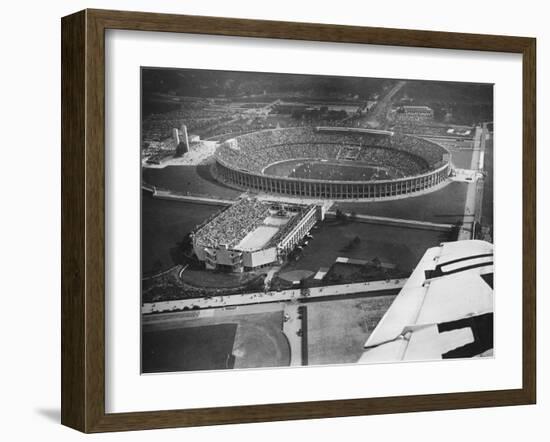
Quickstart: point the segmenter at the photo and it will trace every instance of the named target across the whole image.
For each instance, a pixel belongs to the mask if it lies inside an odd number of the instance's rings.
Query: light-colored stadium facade
[[[254,209],[257,216],[249,221],[241,208],[250,204],[250,200],[241,200],[200,226],[192,233],[193,247],[196,256],[204,264],[207,269],[223,269],[235,272],[249,271],[263,267],[282,263],[288,255],[303,242],[317,222],[323,218],[322,207],[314,204],[308,205],[291,204],[276,202],[254,200],[252,204],[267,209],[263,212]],[[235,234],[229,232],[231,225],[236,223],[241,225]],[[209,234],[209,230],[216,231],[217,235],[213,238]],[[239,214],[240,219],[235,220],[231,212]]]
[[[450,154],[446,149],[429,141],[406,135],[397,136],[391,132],[351,128],[315,128],[315,136],[319,138],[319,134],[328,134],[331,138],[342,136],[342,142],[349,146],[359,146],[366,149],[371,146],[383,145],[382,149],[394,150],[416,156],[426,164],[425,171],[409,176],[387,180],[353,181],[310,179],[267,175],[261,172],[265,167],[261,169],[246,168],[226,154],[229,151],[236,151],[242,156],[240,145],[249,137],[258,133],[249,134],[230,140],[218,150],[216,157],[216,169],[217,177],[226,184],[244,190],[299,197],[340,200],[359,199],[371,200],[392,199],[422,192],[435,187],[446,181],[451,173]],[[245,152],[244,155],[253,155],[260,150],[287,148],[296,140],[291,140],[285,145],[257,146],[255,151]],[[306,158],[303,154],[299,159],[318,159],[318,149]],[[289,129],[280,129],[277,131],[289,131]],[[276,132],[276,130],[261,132]]]

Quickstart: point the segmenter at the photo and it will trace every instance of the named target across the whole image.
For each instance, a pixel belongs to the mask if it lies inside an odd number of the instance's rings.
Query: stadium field
[[[239,248],[245,250],[255,250],[259,249],[263,247],[276,235],[280,228],[269,226],[263,225],[258,227],[244,237],[237,246]]]
[[[167,355],[164,359],[163,369],[169,364],[187,367],[180,370],[199,370],[221,368],[253,368],[287,366],[290,364],[290,349],[288,341],[283,332],[283,307],[279,304],[260,304],[229,309],[213,309],[209,315],[189,316],[190,312],[181,312],[149,316],[143,326],[144,363],[147,356],[158,361],[158,355],[150,353],[150,351],[164,352],[173,351],[178,339],[185,343],[188,336],[192,337],[200,348],[188,347],[186,357],[197,358],[200,362],[181,362],[174,356]],[[168,332],[164,335],[153,335],[158,332]],[[160,339],[167,339],[168,344],[164,345]],[[145,351],[146,344],[150,350],[147,355]],[[226,361],[230,361],[232,366],[226,366]],[[177,371],[175,370],[159,370],[163,371]],[[229,326],[235,328],[223,328]]]
[[[468,183],[452,182],[439,190],[418,196],[412,196],[408,198],[386,201],[347,203],[337,203],[332,209],[339,209],[345,212],[354,212],[360,214],[365,214],[384,217],[389,217],[418,220],[439,223],[452,224],[462,219],[465,207],[467,187]]]
[[[307,327],[308,337],[308,359],[309,365],[356,363],[363,352],[363,345],[393,301],[396,295],[381,296],[313,302],[308,303],[308,323]]]
[[[311,162],[312,163],[303,164],[297,167],[290,176],[298,178],[317,179],[322,179],[340,181],[363,181],[389,179],[393,178],[385,169],[373,167],[366,165],[360,165],[337,163]]]
[[[219,211],[223,207],[202,204],[156,199],[146,192],[142,192],[142,274],[148,274],[155,273],[169,268],[176,264],[173,258],[173,253],[178,243],[200,223]]]
[[[313,239],[301,252],[298,260],[292,260],[283,267],[282,274],[294,270],[308,270],[316,273],[320,267],[330,267],[338,257],[346,257],[367,260],[371,260],[376,257],[382,261],[396,264],[400,270],[408,271],[413,269],[428,248],[439,244],[441,240],[441,232],[394,226],[389,226],[359,222],[339,222],[332,220],[328,220],[319,224],[318,228],[312,231]],[[354,240],[357,236],[359,241]]]
[[[388,171],[382,168],[350,161],[348,162],[301,160],[291,160],[274,164],[265,168],[264,173],[269,175],[310,179],[319,179],[341,181],[361,181],[389,179],[396,178],[397,176],[390,175]]]
[[[176,328],[170,329],[144,331],[142,335],[142,372],[149,373],[222,369],[232,369],[233,359],[231,355],[235,336],[238,324],[218,324],[209,326]]]

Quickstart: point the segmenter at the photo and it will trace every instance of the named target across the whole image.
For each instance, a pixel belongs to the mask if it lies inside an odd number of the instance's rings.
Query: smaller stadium
[[[282,263],[287,255],[304,240],[316,223],[323,218],[322,207],[314,204],[292,204],[243,198],[206,221],[192,232],[193,250],[198,259],[203,262],[206,268],[236,272],[248,271],[277,263]]]

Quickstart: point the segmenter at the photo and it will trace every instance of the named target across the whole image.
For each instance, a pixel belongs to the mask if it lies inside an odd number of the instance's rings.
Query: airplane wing
[[[359,361],[360,363],[383,362],[407,360],[428,360],[485,356],[492,355],[493,347],[493,244],[478,240],[462,241],[443,243],[438,247],[428,249],[406,283],[365,344],[365,351]]]

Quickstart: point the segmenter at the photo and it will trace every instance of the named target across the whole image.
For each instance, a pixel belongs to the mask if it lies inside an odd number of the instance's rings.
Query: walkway
[[[397,289],[402,288],[408,278],[399,279],[343,284],[321,287],[316,287],[303,291],[300,289],[292,289],[280,291],[274,291],[250,293],[202,298],[194,298],[171,301],[167,301],[142,304],[142,314],[174,311],[186,309],[201,309],[256,304],[330,297]]]
[[[348,217],[353,217],[354,220],[359,221],[369,222],[374,224],[393,225],[423,229],[434,230],[439,230],[446,231],[452,228],[453,224],[436,223],[425,221],[406,219],[376,216],[361,214],[353,214],[345,212]],[[332,216],[336,216],[336,212],[327,212],[327,215]]]
[[[482,178],[468,184],[465,206],[462,226],[458,236],[458,240],[465,240],[472,239],[474,234],[473,229],[473,225],[476,218],[476,212],[477,206],[476,202],[478,195],[478,182],[482,182]],[[472,155],[470,170],[479,171],[481,161],[484,155],[485,145],[485,131],[479,126],[477,125],[474,140],[474,147]]]
[[[302,346],[303,338],[297,334],[302,326],[302,321],[298,317],[298,309],[300,305],[297,303],[286,303],[283,315],[287,318],[283,323],[283,332],[287,338],[290,348],[290,366],[302,366]]]
[[[208,204],[213,205],[231,205],[236,201],[202,196],[185,195],[171,192],[171,191],[155,189],[153,193],[153,197],[161,199],[183,201],[198,203]]]

